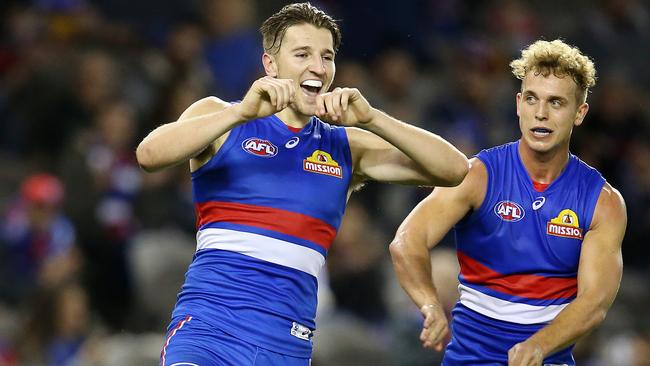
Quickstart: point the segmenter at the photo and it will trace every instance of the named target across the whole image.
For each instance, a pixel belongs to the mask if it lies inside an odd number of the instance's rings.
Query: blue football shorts
[[[310,366],[310,359],[294,357],[274,352],[243,341],[205,323],[195,317],[187,316],[186,317],[173,319],[168,328],[160,359],[160,366],[271,366],[275,365],[282,366]]]
[[[478,313],[458,303],[452,312],[451,332],[452,338],[446,349],[442,364],[444,366],[456,366],[501,365],[508,366],[508,352],[514,345],[527,339],[546,324],[518,324],[494,319]],[[546,358],[543,363],[544,366],[575,366],[575,362],[571,353],[573,345]]]

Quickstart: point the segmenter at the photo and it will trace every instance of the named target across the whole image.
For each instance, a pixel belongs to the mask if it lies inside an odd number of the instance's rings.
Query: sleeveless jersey
[[[193,316],[228,334],[266,349],[297,357],[310,357],[317,300],[317,275],[323,265],[344,213],[352,172],[350,151],[345,129],[325,123],[314,117],[300,132],[294,133],[279,119],[273,115],[245,123],[233,129],[223,145],[210,161],[192,173],[193,195],[197,218],[197,251],[189,268],[172,317]]]
[[[561,174],[542,192],[536,191],[518,153],[518,141],[482,151],[476,156],[484,163],[488,174],[486,194],[481,207],[459,222],[455,228],[457,254],[461,269],[459,277],[460,303],[481,314],[495,319],[522,324],[546,323],[554,319],[561,310],[577,296],[577,272],[581,246],[584,236],[589,229],[597,201],[605,181],[597,171],[570,153],[567,165]]]

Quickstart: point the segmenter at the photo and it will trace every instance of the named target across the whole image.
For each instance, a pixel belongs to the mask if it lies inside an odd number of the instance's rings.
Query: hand
[[[293,102],[295,94],[295,88],[293,80],[289,79],[279,79],[267,76],[255,81],[240,103],[235,106],[240,118],[245,121],[251,120],[268,116],[276,113],[286,108],[289,104]]]
[[[420,310],[424,317],[423,327],[420,338],[424,348],[432,348],[438,351],[442,351],[444,338],[448,335],[449,331],[447,318],[440,304],[427,304],[422,306]]]
[[[541,366],[544,358],[542,347],[529,339],[515,345],[508,351],[508,366]]]
[[[316,105],[316,114],[319,118],[336,123],[343,126],[354,126],[368,123],[373,119],[375,110],[370,105],[357,88],[336,88],[331,92],[321,94],[317,96]]]

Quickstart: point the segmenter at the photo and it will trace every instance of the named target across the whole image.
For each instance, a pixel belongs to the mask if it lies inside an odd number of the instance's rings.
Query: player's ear
[[[589,109],[589,104],[585,103],[581,104],[577,110],[576,115],[576,117],[574,121],[574,125],[577,126],[581,125]]]
[[[262,56],[262,61],[266,75],[272,77],[277,77],[278,73],[277,68],[277,64],[274,56],[269,54],[265,51]]]

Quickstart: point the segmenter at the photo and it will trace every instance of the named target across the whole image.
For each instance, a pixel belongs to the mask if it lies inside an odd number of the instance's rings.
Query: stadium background
[[[0,252],[0,365],[155,365],[172,305],[194,248],[194,216],[186,165],[155,174],[142,174],[133,153],[138,141],[157,125],[174,120],[193,101],[211,94],[227,100],[239,99],[253,80],[261,75],[259,23],[287,2],[254,0],[129,1],[125,0],[3,0],[0,5],[0,209],[2,213]],[[599,81],[588,98],[591,108],[584,125],[575,130],[571,150],[602,173],[626,198],[629,222],[624,244],[625,273],[619,295],[603,326],[578,344],[575,353],[580,365],[650,365],[650,288],[649,284],[650,227],[650,5],[644,0],[513,1],[407,0],[314,1],[340,21],[344,41],[337,57],[336,85],[358,87],[374,105],[395,116],[442,135],[471,156],[482,148],[516,139],[519,134],[513,98],[520,84],[511,75],[507,64],[527,44],[539,38],[562,38],[594,58]],[[421,350],[417,338],[420,316],[396,284],[386,249],[396,228],[412,207],[430,190],[370,184],[352,197],[343,226],[332,250],[322,282],[314,365],[432,365],[438,354]],[[449,307],[454,303],[456,265],[450,236],[432,254],[442,298]]]

